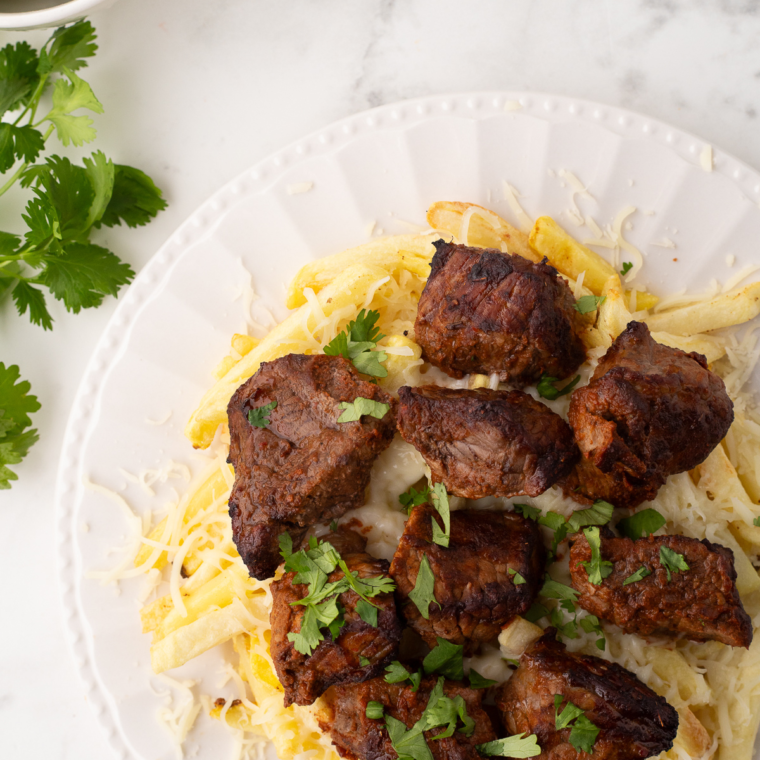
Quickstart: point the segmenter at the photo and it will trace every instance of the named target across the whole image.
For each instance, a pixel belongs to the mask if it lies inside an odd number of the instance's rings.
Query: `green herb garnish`
[[[684,555],[677,553],[665,545],[661,545],[659,554],[661,565],[666,569],[668,583],[671,581],[671,572],[687,571],[690,569],[685,560]]]
[[[606,296],[585,295],[578,299],[574,305],[575,310],[582,314],[586,314],[597,310],[600,305],[606,300]]]
[[[602,560],[601,555],[601,541],[600,532],[598,527],[592,527],[582,530],[588,542],[591,552],[591,561],[581,563],[586,569],[590,583],[594,585],[601,585],[604,578],[608,577],[612,573],[613,567],[612,561]]]
[[[391,407],[387,404],[383,403],[361,397],[357,397],[353,402],[340,402],[340,408],[344,410],[337,420],[340,424],[354,421],[360,421],[362,416],[371,416],[378,419],[382,419]]]
[[[540,396],[549,400],[555,400],[560,397],[570,393],[580,380],[580,375],[576,375],[573,379],[560,389],[556,388],[554,383],[558,382],[558,378],[543,374],[537,385],[537,390]]]
[[[0,361],[0,489],[9,489],[12,481],[18,480],[18,476],[7,466],[19,464],[26,455],[31,447],[38,439],[37,429],[28,429],[32,423],[29,415],[39,410],[40,405],[35,396],[29,394],[31,387],[28,381],[19,382],[19,368],[15,364],[7,367]]]
[[[633,583],[635,583],[650,575],[651,575],[651,571],[645,566],[641,566],[639,569],[625,579],[622,585],[624,586]]]
[[[426,556],[423,556],[419,566],[415,586],[412,592],[409,593],[409,597],[415,604],[420,613],[425,620],[429,619],[429,607],[432,602],[439,605],[434,595],[434,590],[435,578]]]
[[[422,504],[427,503],[430,493],[430,489],[427,485],[419,491],[412,486],[405,492],[399,495],[399,501],[406,509],[408,514],[410,514],[413,508]]]
[[[505,757],[521,759],[534,757],[540,755],[542,751],[539,745],[535,734],[527,735],[521,734],[500,739],[475,746],[480,755]]]
[[[277,400],[261,407],[251,408],[248,413],[248,420],[251,425],[255,427],[264,428],[270,423],[269,415],[277,406]]]
[[[455,645],[437,636],[437,644],[423,660],[423,669],[426,675],[437,674],[444,676],[452,680],[463,680],[464,675],[463,664],[463,645]]]
[[[362,309],[355,320],[351,321],[345,330],[340,333],[329,343],[324,347],[324,353],[328,355],[339,355],[352,362],[355,368],[361,373],[375,377],[386,377],[388,373],[386,368],[382,364],[387,358],[387,354],[382,351],[375,351],[378,342],[385,336],[379,333],[379,329],[375,325],[379,318],[379,312],[374,310],[366,311]]]
[[[620,533],[624,536],[634,540],[655,532],[666,524],[666,519],[656,509],[648,508],[637,512],[637,513],[618,522],[616,527]]]

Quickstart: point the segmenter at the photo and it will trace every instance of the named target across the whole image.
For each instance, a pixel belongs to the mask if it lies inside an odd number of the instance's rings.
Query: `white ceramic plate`
[[[235,301],[249,269],[264,303],[278,320],[283,318],[285,284],[305,261],[365,242],[371,222],[386,233],[410,232],[408,221],[424,225],[425,208],[435,200],[475,201],[516,222],[503,195],[504,179],[520,191],[522,205],[531,217],[549,213],[576,232],[566,215],[572,192],[555,174],[565,168],[584,181],[595,200],[578,199],[581,209],[604,225],[629,203],[637,207],[628,236],[646,255],[644,281],[659,295],[683,288],[704,289],[712,276],[724,280],[756,259],[760,230],[760,174],[718,150],[712,173],[700,168],[704,141],[645,117],[605,106],[534,93],[482,93],[422,99],[384,107],[342,121],[277,153],[218,191],[176,232],[138,276],[119,305],[90,362],[67,428],[57,488],[60,587],[74,656],[92,706],[119,758],[172,759],[171,741],[154,717],[162,702],[149,685],[159,686],[149,670],[149,635],[140,634],[137,597],[143,580],[123,583],[121,595],[83,576],[89,570],[107,568],[117,560],[108,550],[123,543],[126,523],[117,505],[83,487],[83,477],[120,492],[139,514],[153,502],[118,469],[135,473],[173,459],[195,467],[198,460],[182,434],[185,421],[212,380],[210,371],[228,351],[230,336],[244,324],[240,301]],[[232,745],[222,727],[202,715],[189,743],[198,745],[198,760],[225,758]],[[235,696],[229,686],[218,689],[220,658],[211,651],[181,669],[180,675],[202,681],[197,690],[217,696]],[[158,499],[171,496],[172,481],[159,489]],[[300,183],[314,183],[308,192],[289,194]],[[676,249],[653,246],[666,237],[675,243]],[[172,412],[169,422],[160,426],[147,424]],[[732,270],[725,265],[728,253],[737,257]]]

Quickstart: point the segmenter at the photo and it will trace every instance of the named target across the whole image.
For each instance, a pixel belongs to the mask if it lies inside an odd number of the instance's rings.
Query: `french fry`
[[[307,319],[314,323],[309,304],[305,304],[276,327],[249,353],[245,356],[205,394],[186,426],[185,434],[195,448],[207,448],[211,443],[218,427],[227,423],[226,411],[229,400],[236,389],[256,372],[262,362],[273,360],[291,353],[303,353],[306,337],[303,327],[303,320]],[[358,312],[372,285],[388,273],[381,267],[360,263],[349,266],[316,295],[325,316],[329,316],[337,310],[353,304]]]
[[[760,577],[756,568],[755,569],[746,553],[742,550],[739,544],[727,526],[715,531],[715,536],[717,541],[733,551],[734,555],[734,564],[737,575],[736,586],[740,596],[744,597],[760,590]]]
[[[752,319],[760,313],[760,282],[755,282],[738,291],[719,295],[711,299],[679,308],[650,315],[644,319],[651,331],[662,331],[677,335],[694,335],[744,323]]]
[[[223,377],[242,357],[251,351],[254,347],[260,343],[260,340],[247,335],[238,334],[234,334],[231,341],[231,353],[223,359],[212,373],[216,379]]]
[[[337,278],[349,267],[357,263],[361,263],[382,268],[389,274],[396,274],[403,269],[407,269],[423,281],[427,280],[430,270],[430,262],[436,251],[431,241],[438,239],[437,235],[401,235],[376,239],[363,245],[308,263],[301,268],[289,285],[286,304],[289,309],[298,308],[307,302],[303,292],[307,287],[317,293]]]
[[[438,202],[431,205],[427,213],[427,220],[432,228],[449,233],[460,242],[464,242],[461,237],[463,215],[472,208],[467,233],[467,244],[471,246],[504,250],[512,254],[517,254],[535,263],[542,259],[529,247],[527,235],[514,227],[493,212],[475,204],[454,202]]]
[[[649,646],[644,649],[646,659],[652,666],[653,671],[669,686],[675,686],[681,699],[686,703],[693,705],[699,705],[708,704],[711,699],[711,691],[703,675],[696,673],[689,665],[683,656],[676,650],[666,649],[662,647]]]
[[[221,609],[212,611],[188,624],[177,629],[151,646],[151,663],[153,671],[157,674],[180,666],[211,648],[231,639],[235,635],[245,632],[250,626],[251,615],[239,600],[235,599],[231,604]]]
[[[146,633],[154,631],[171,611],[174,607],[171,595],[167,595],[157,599],[141,608],[140,613],[142,628],[142,633]]]
[[[611,277],[618,276],[617,271],[599,255],[576,240],[550,217],[546,216],[537,219],[529,237],[529,245],[539,258],[546,257],[552,265],[560,272],[575,280],[585,271],[583,285],[589,288],[597,296],[603,295],[604,287]],[[656,296],[643,291],[636,294],[636,310],[651,309],[659,300]],[[630,300],[630,291],[626,291],[624,296]]]
[[[601,294],[605,299],[599,305],[598,311],[597,328],[605,343],[608,347],[626,328],[632,317],[618,275],[613,273],[604,284]]]
[[[675,335],[665,332],[651,332],[652,338],[657,342],[664,345],[679,349],[687,353],[696,352],[704,355],[710,365],[725,355],[725,345],[708,335],[697,335],[683,336]]]
[[[677,709],[679,720],[678,730],[674,742],[674,748],[664,754],[664,757],[675,760],[685,755],[690,758],[700,758],[707,752],[712,743],[709,733],[702,724],[688,707],[682,706]],[[678,752],[679,748],[683,752]]]
[[[543,634],[543,630],[538,626],[517,615],[501,632],[498,638],[499,645],[503,656],[507,658],[519,658],[531,643]]]

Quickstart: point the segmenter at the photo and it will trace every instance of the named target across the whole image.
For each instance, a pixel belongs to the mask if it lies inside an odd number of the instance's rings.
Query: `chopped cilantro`
[[[580,593],[574,589],[547,576],[547,577],[538,595],[553,599],[565,600],[575,604]]]
[[[280,548],[280,553],[284,560],[287,561],[293,553],[292,549],[293,549],[292,539],[288,532],[285,532],[280,535],[278,540]]]
[[[363,656],[359,656],[360,665],[361,667],[365,667],[371,665],[371,661],[367,658]]]
[[[753,525],[759,527],[760,527],[760,515],[759,517],[755,517],[753,520]]]
[[[677,553],[665,545],[661,545],[659,554],[661,565],[666,569],[668,583],[671,581],[671,572],[687,571],[690,569],[682,554]]]
[[[550,511],[538,517],[538,523],[550,529],[554,532],[554,536],[549,554],[549,561],[552,561],[556,556],[559,545],[567,535],[568,529],[567,523],[564,517],[555,512]]]
[[[487,688],[496,684],[495,680],[488,679],[479,674],[474,668],[471,668],[468,675],[470,687],[474,689],[480,689]]]
[[[432,753],[425,740],[421,723],[422,718],[409,731],[404,723],[387,714],[385,714],[385,725],[389,735],[393,749],[396,751],[399,760],[433,760]]]
[[[426,556],[423,556],[419,566],[415,586],[409,597],[415,604],[424,619],[429,619],[429,607],[431,603],[435,603],[440,607],[434,595],[434,590],[435,578]]]
[[[574,639],[578,638],[576,619],[566,621],[559,607],[555,607],[550,614],[550,621],[552,626],[556,628],[559,636]],[[570,612],[574,612],[574,606],[569,602],[562,602],[563,608],[565,604],[573,606]]]
[[[0,361],[0,489],[9,489],[12,481],[17,480],[18,476],[6,466],[19,464],[38,438],[36,429],[26,430],[32,424],[29,415],[39,410],[40,405],[35,396],[29,394],[31,387],[28,381],[19,381],[19,368],[15,365],[6,366]]]
[[[621,268],[620,273],[623,277],[624,276],[633,268],[633,263],[629,262],[624,262],[622,265],[622,270]]]
[[[513,582],[515,586],[525,584],[526,582],[525,578],[518,572],[512,568],[508,568],[508,574],[513,577]]]
[[[616,527],[621,534],[626,537],[634,540],[655,532],[666,524],[666,520],[656,509],[648,508],[637,512],[637,513],[618,522]]]
[[[508,658],[502,658],[503,660],[512,665],[515,667],[519,667],[519,660]]]
[[[597,633],[600,637],[595,643],[598,649],[604,652],[606,645],[606,639],[600,622],[598,617],[593,615],[588,614],[579,621],[581,628],[587,633]]]
[[[524,517],[536,521],[541,514],[541,510],[535,507],[525,504],[512,504],[514,511],[522,515]]]
[[[400,683],[409,680],[411,685],[411,689],[414,693],[418,690],[421,680],[421,672],[415,671],[410,673],[405,666],[398,661],[393,661],[386,669],[385,681],[388,683]]]
[[[576,375],[571,381],[567,383],[560,389],[556,388],[554,384],[558,382],[558,378],[543,374],[537,385],[537,390],[540,396],[549,400],[555,400],[560,397],[570,393],[580,380],[580,375]]]
[[[368,701],[365,712],[367,718],[374,719],[382,719],[384,712],[384,707],[382,703],[375,701]]]
[[[405,492],[399,495],[399,501],[406,509],[408,514],[410,514],[413,508],[427,502],[430,494],[430,489],[427,485],[419,491],[412,486]]]
[[[337,532],[338,528],[338,524],[336,520],[333,520],[330,524],[329,528],[331,532]]]
[[[604,578],[608,577],[612,573],[613,567],[612,562],[601,559],[601,541],[599,527],[590,527],[583,530],[584,535],[587,540],[591,550],[591,561],[581,563],[586,569],[590,583],[594,585],[601,585]]]
[[[625,579],[622,585],[624,586],[633,583],[635,583],[650,575],[651,575],[651,571],[646,567],[642,565],[639,569]]]
[[[586,314],[595,311],[606,300],[606,296],[585,295],[578,299],[574,305],[575,310],[582,314]]]
[[[387,404],[383,403],[361,397],[357,397],[353,402],[341,402],[340,407],[343,411],[337,421],[341,423],[356,421],[360,421],[362,416],[371,416],[378,419],[382,419],[391,407]]]
[[[536,623],[536,622],[549,614],[549,609],[536,601],[525,614],[523,617],[531,623]]]
[[[593,525],[604,525],[608,523],[612,516],[614,509],[614,505],[602,500],[598,500],[589,508],[574,512],[567,521],[569,531],[573,533],[577,532],[583,527]]]
[[[423,660],[423,669],[426,675],[437,673],[453,680],[463,680],[464,675],[463,666],[463,645],[455,645],[437,636],[437,644]]]
[[[377,627],[378,615],[378,608],[370,603],[365,601],[364,599],[359,599],[356,606],[357,613],[364,622],[373,627]]]
[[[270,422],[269,415],[277,406],[277,401],[272,402],[263,406],[250,409],[248,413],[248,421],[252,426],[262,428],[266,427]]]
[[[387,354],[382,351],[374,351],[379,341],[385,336],[379,333],[379,328],[375,327],[380,315],[376,310],[366,311],[362,308],[355,321],[351,321],[345,330],[337,335],[332,341],[325,346],[324,353],[328,355],[340,355],[351,362],[359,372],[374,377],[386,377],[388,373],[386,368],[382,364],[387,358]]]
[[[564,698],[560,695],[555,695],[554,699],[555,709],[555,727],[557,731],[570,727],[571,731],[568,740],[576,750],[591,754],[600,729],[587,718],[583,710],[569,701],[561,713],[557,712]]]
[[[520,734],[477,745],[476,748],[481,755],[514,758],[518,759],[535,757],[541,754],[542,750],[538,743],[536,734],[527,735]]]
[[[436,483],[433,487],[431,496],[433,505],[443,521],[444,525],[444,530],[442,531],[436,519],[432,517],[432,542],[448,549],[450,538],[450,511],[448,495],[445,486],[441,483]]]

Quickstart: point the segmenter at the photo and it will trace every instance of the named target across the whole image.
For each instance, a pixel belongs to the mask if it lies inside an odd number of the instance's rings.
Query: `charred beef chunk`
[[[701,354],[684,352],[653,341],[646,324],[632,321],[615,341],[599,363],[588,386],[575,390],[571,397],[569,420],[583,457],[564,485],[568,495],[575,498],[602,499],[621,507],[633,507],[654,497],[667,476],[692,469],[703,461],[726,434],[733,420],[733,407],[722,380],[708,369],[705,358]]]
[[[373,460],[392,442],[395,428],[395,400],[375,384],[364,381],[349,362],[340,356],[290,354],[271,362],[263,363],[257,373],[236,391],[227,407],[231,440],[229,459],[235,469],[235,482],[228,502],[235,543],[252,576],[261,580],[272,577],[280,561],[278,541],[281,534],[289,532],[296,550],[310,525],[340,517],[348,510],[363,505]],[[342,402],[353,402],[358,396],[391,405],[383,420],[366,415],[356,422],[338,423]],[[269,422],[265,427],[254,427],[248,420],[248,411],[274,402],[278,405],[268,414]]]
[[[494,495],[508,497],[520,495],[538,496],[567,474],[578,457],[571,430],[565,421],[546,406],[521,391],[475,390],[457,390],[430,385],[416,388],[402,387],[399,391],[400,402],[397,423],[400,434],[419,451],[430,468],[434,482],[442,482],[450,493],[471,499]]]
[[[624,631],[642,636],[665,635],[697,641],[716,640],[732,646],[748,647],[752,640],[753,630],[751,621],[744,609],[735,585],[736,575],[732,550],[719,545],[678,535],[642,538],[638,539],[601,537],[600,553],[601,559],[612,563],[611,574],[598,585],[590,583],[586,567],[581,563],[591,561],[591,549],[585,536],[578,534],[570,550],[570,568],[573,587],[581,593],[578,603],[589,612],[618,626]],[[661,562],[661,547],[683,556],[688,569],[674,572]]]
[[[420,299],[414,333],[426,359],[453,377],[461,377],[466,373],[498,374],[501,381],[520,386],[537,382],[544,373],[560,379],[571,375],[585,359],[585,350],[580,338],[581,317],[574,308],[574,298],[567,284],[549,264],[531,262],[519,256],[488,249],[474,248],[440,241],[434,243],[437,251],[432,260],[430,276]]]
[[[442,527],[439,515],[430,505],[420,505],[413,510],[393,559],[390,572],[397,585],[397,596],[408,624],[417,631],[429,646],[435,647],[437,636],[456,644],[464,644],[466,655],[475,650],[480,643],[492,641],[512,618],[527,611],[535,599],[542,584],[545,560],[545,551],[537,523],[517,514],[498,511],[466,510],[452,512],[449,548],[432,543],[432,519],[437,519]],[[426,620],[410,596],[416,585],[421,562],[426,557],[433,575],[435,602],[430,604]]]
[[[344,610],[344,625],[335,641],[327,630],[322,631],[325,637],[310,656],[299,653],[292,642],[288,640],[288,634],[300,632],[305,607],[296,603],[308,594],[308,584],[294,583],[295,573],[290,572],[271,584],[273,604],[270,620],[272,635],[270,646],[272,658],[279,679],[285,690],[284,704],[310,705],[333,684],[355,683],[380,675],[396,654],[401,636],[401,626],[398,619],[393,593],[385,593],[372,597],[372,604],[377,607],[377,628],[363,621],[356,608],[360,598],[352,589],[339,595],[338,602]],[[348,554],[347,547],[356,548],[355,543],[341,539],[341,533],[325,537],[342,555],[348,569],[362,578],[388,576],[388,561],[374,558],[362,551]],[[337,567],[329,576],[328,583],[339,581],[345,574]]]
[[[556,730],[555,711],[561,713],[569,702],[576,705],[599,730],[591,755],[596,760],[642,760],[671,748],[678,726],[678,715],[675,709],[636,678],[634,674],[616,664],[594,657],[566,651],[565,646],[555,640],[556,630],[550,628],[522,655],[519,667],[498,693],[497,704],[508,732],[512,734],[535,734],[542,751],[537,760],[569,760],[589,756],[576,749],[570,742],[571,727]],[[555,708],[555,694],[563,697],[559,709]]]
[[[339,754],[351,760],[395,760],[398,756],[393,747],[383,718],[373,719],[365,716],[369,702],[379,702],[384,708],[384,713],[402,722],[409,730],[422,717],[437,681],[433,676],[422,679],[419,689],[415,692],[408,686],[386,683],[382,677],[360,683],[333,687],[324,696],[325,708],[319,722],[322,730],[330,733]],[[475,746],[497,739],[490,718],[481,706],[483,691],[470,689],[457,682],[444,681],[443,694],[451,699],[461,696],[465,703],[467,715],[475,721],[474,732],[468,737],[457,729],[451,737],[439,739],[433,738],[444,731],[443,727],[424,732],[424,736],[435,760],[482,760]]]

